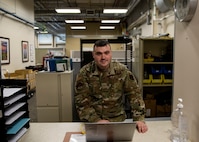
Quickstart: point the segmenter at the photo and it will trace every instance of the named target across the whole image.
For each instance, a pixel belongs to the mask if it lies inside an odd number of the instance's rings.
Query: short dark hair
[[[109,44],[108,40],[97,40],[94,45],[93,48],[94,49],[96,47],[100,47],[108,45],[110,46],[110,42]]]

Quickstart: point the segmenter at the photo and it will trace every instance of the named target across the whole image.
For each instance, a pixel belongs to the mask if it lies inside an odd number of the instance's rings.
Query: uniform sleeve
[[[140,88],[139,88],[136,80],[133,74],[131,73],[133,72],[127,71],[127,75],[125,81],[125,94],[127,95],[129,102],[131,106],[131,110],[133,119],[133,121],[144,121],[145,115],[145,103],[144,103]]]
[[[94,108],[91,105],[91,98],[89,96],[90,93],[89,86],[86,80],[87,80],[87,77],[84,75],[80,73],[81,74],[78,74],[76,79],[75,86],[75,103],[76,107],[80,120],[85,121],[92,122],[96,122],[101,119],[100,118],[96,113]]]

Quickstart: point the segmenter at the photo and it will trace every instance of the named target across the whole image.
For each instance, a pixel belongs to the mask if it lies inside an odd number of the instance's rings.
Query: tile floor
[[[37,122],[37,117],[36,102],[36,94],[34,93],[31,98],[28,99],[29,108],[29,112],[30,122]]]

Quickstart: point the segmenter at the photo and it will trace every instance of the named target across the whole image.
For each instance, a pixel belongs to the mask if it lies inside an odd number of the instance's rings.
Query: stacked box
[[[154,99],[145,99],[144,102],[145,102],[146,112],[146,117],[155,117],[156,115],[156,100]]]
[[[23,75],[15,73],[6,73],[5,75],[4,73],[5,79],[24,79]]]
[[[171,105],[165,104],[163,105],[157,105],[157,117],[160,117],[165,116],[163,117],[167,116],[166,117],[168,116],[168,118],[171,114]]]
[[[163,76],[162,72],[163,74],[162,66],[160,65],[155,65],[157,66],[153,66],[151,67],[152,77],[152,82],[151,80],[152,84],[157,84],[155,83],[160,84],[163,82]]]
[[[36,88],[36,80],[34,79],[32,79],[28,81],[27,86],[28,90],[31,90]]]
[[[28,80],[35,79],[35,71],[34,71],[31,69],[21,69],[19,70],[15,70],[15,73],[20,74],[22,74],[25,80],[26,79]]]
[[[34,89],[35,89],[36,85],[35,77],[36,71],[34,71],[31,69],[18,69],[20,70],[15,70],[15,73],[20,74],[22,75],[24,79],[27,79],[27,91]]]

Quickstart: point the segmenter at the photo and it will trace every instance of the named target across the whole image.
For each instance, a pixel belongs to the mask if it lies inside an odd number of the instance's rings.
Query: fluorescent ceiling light
[[[84,26],[71,26],[71,29],[86,29],[86,27]]]
[[[115,29],[115,26],[100,26],[100,29]]]
[[[103,13],[127,13],[128,9],[105,9],[104,8]]]
[[[40,28],[36,26],[35,25],[34,29],[37,30]]]
[[[81,13],[80,9],[56,9],[54,10],[58,13]]]
[[[38,31],[38,33],[45,34],[49,33],[47,32],[49,31]]]
[[[102,20],[101,23],[119,23],[121,21],[119,20]]]
[[[84,20],[65,20],[66,23],[84,23]]]

